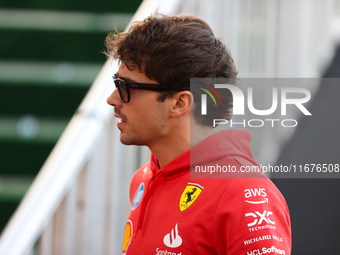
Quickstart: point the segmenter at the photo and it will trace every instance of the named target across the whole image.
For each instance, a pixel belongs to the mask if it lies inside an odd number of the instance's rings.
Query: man
[[[290,254],[291,245],[289,213],[284,198],[268,178],[248,178],[257,176],[234,175],[224,176],[229,178],[202,178],[196,173],[195,178],[190,178],[190,168],[194,173],[197,166],[204,168],[210,165],[227,166],[237,168],[247,165],[257,165],[252,156],[250,149],[250,133],[245,130],[228,130],[215,133],[212,127],[212,118],[229,118],[232,101],[228,93],[221,94],[221,107],[209,116],[202,116],[200,99],[190,88],[190,78],[226,78],[235,80],[237,73],[233,60],[228,50],[221,40],[216,38],[208,25],[202,20],[192,16],[178,15],[170,16],[155,14],[140,22],[133,24],[129,31],[107,36],[107,55],[122,61],[114,80],[117,88],[106,101],[114,107],[115,116],[120,119],[117,125],[121,132],[120,139],[124,145],[147,145],[151,151],[151,161],[136,171],[132,179],[130,189],[131,210],[125,229],[123,248],[123,254],[178,254],[182,255],[197,254]],[[208,112],[213,103],[208,103]]]

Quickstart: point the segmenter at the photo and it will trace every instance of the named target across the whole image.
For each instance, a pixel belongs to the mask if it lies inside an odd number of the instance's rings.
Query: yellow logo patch
[[[130,243],[132,238],[133,230],[132,222],[129,220],[128,220],[125,228],[124,235],[123,245],[122,249],[122,253],[125,254]]]
[[[200,185],[196,183],[191,183],[189,182],[182,194],[179,203],[179,208],[181,212],[187,209],[190,205],[194,203],[194,202],[198,197],[204,189],[205,188]]]

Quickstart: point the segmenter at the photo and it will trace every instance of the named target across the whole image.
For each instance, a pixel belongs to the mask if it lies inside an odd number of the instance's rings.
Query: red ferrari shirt
[[[289,213],[285,200],[273,183],[267,178],[211,178],[204,174],[202,179],[196,174],[191,174],[197,167],[198,162],[201,166],[233,166],[238,169],[246,163],[252,165],[256,164],[252,158],[249,145],[250,141],[250,134],[243,130],[228,130],[216,133],[192,149],[192,153],[204,150],[204,155],[196,159],[190,158],[190,151],[183,154],[161,169],[159,169],[157,160],[152,154],[150,162],[138,170],[132,178],[130,189],[131,210],[125,229],[123,247],[123,254],[187,255],[192,254],[220,254],[237,255],[290,254],[291,246],[291,231]],[[216,149],[217,140],[219,144]]]

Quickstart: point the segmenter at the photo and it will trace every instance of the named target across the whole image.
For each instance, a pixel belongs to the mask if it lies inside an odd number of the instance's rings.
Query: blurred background
[[[0,232],[2,231],[32,182],[83,99],[106,60],[103,50],[106,34],[115,30],[123,32],[142,0],[113,1],[100,0],[96,1],[48,1],[24,0],[14,1],[0,0],[0,7]]]
[[[340,74],[340,52],[337,48],[340,41],[340,0],[212,0],[208,2],[201,0],[152,0],[100,1],[92,2],[76,1],[28,0],[10,1],[0,0],[0,232],[3,230],[24,196],[24,201],[0,238],[0,254],[120,254],[124,227],[129,209],[128,194],[129,181],[134,171],[148,160],[148,150],[144,148],[120,146],[112,110],[105,102],[106,98],[113,89],[111,76],[118,64],[111,60],[106,61],[104,42],[107,33],[115,30],[124,31],[131,20],[140,20],[157,10],[167,13],[189,13],[199,16],[210,24],[216,35],[224,38],[234,58],[241,78],[316,78],[305,87],[312,92],[312,99],[308,107],[313,117],[303,117],[297,112],[292,116],[299,119],[299,126],[291,129],[276,128],[251,130],[253,138],[252,147],[256,161],[276,164],[339,163],[340,137],[337,130],[340,123],[339,113],[338,86],[323,86],[318,77],[338,78]],[[338,229],[340,206],[338,196],[340,179],[272,179],[285,197],[291,212],[293,235],[293,254],[337,254],[340,249]],[[267,88],[263,87],[258,97],[264,102]],[[63,136],[55,147],[63,132]]]

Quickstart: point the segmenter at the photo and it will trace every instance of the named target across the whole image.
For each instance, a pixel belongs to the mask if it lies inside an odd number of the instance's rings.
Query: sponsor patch
[[[166,246],[170,248],[175,248],[179,247],[182,243],[182,238],[179,236],[178,231],[178,224],[176,224],[175,227],[175,229],[172,229],[171,232],[164,236],[163,241]]]
[[[179,208],[181,212],[185,210],[191,205],[192,205],[201,193],[203,191],[204,187],[196,183],[191,183],[189,182],[182,194],[179,203]]]
[[[246,245],[251,244],[265,240],[269,240],[273,237],[270,235],[263,235],[265,236],[261,236],[249,239],[244,241],[245,246]]]
[[[252,204],[259,204],[268,203],[268,198],[266,198],[267,195],[264,188],[256,188],[252,189],[246,189],[244,190],[245,194],[245,198],[246,198],[245,202]]]
[[[136,209],[136,208],[139,204],[143,196],[144,190],[144,183],[141,183],[138,188],[135,194],[132,206],[132,210]]]
[[[256,225],[260,225],[264,223],[268,223],[274,225],[275,225],[275,222],[270,219],[269,216],[274,214],[272,212],[264,210],[263,213],[261,213],[257,211],[254,213],[248,213],[244,215],[247,217],[253,217],[254,221],[251,223],[246,224],[249,226],[247,227],[250,227]]]
[[[273,216],[273,212],[264,210],[263,213],[262,213],[258,211],[247,213],[244,215],[249,219],[253,219],[253,222],[247,224],[248,228],[249,226],[249,231],[251,232],[263,229],[276,229],[275,222],[269,217]]]
[[[131,221],[129,220],[128,220],[125,228],[124,235],[123,245],[122,249],[122,253],[125,254],[131,241],[132,236],[133,232],[133,226]]]
[[[256,249],[252,251],[247,252],[247,255],[257,255],[270,254],[272,253],[285,255],[286,254],[284,250],[279,249],[274,246],[268,248],[264,247],[261,249]]]

